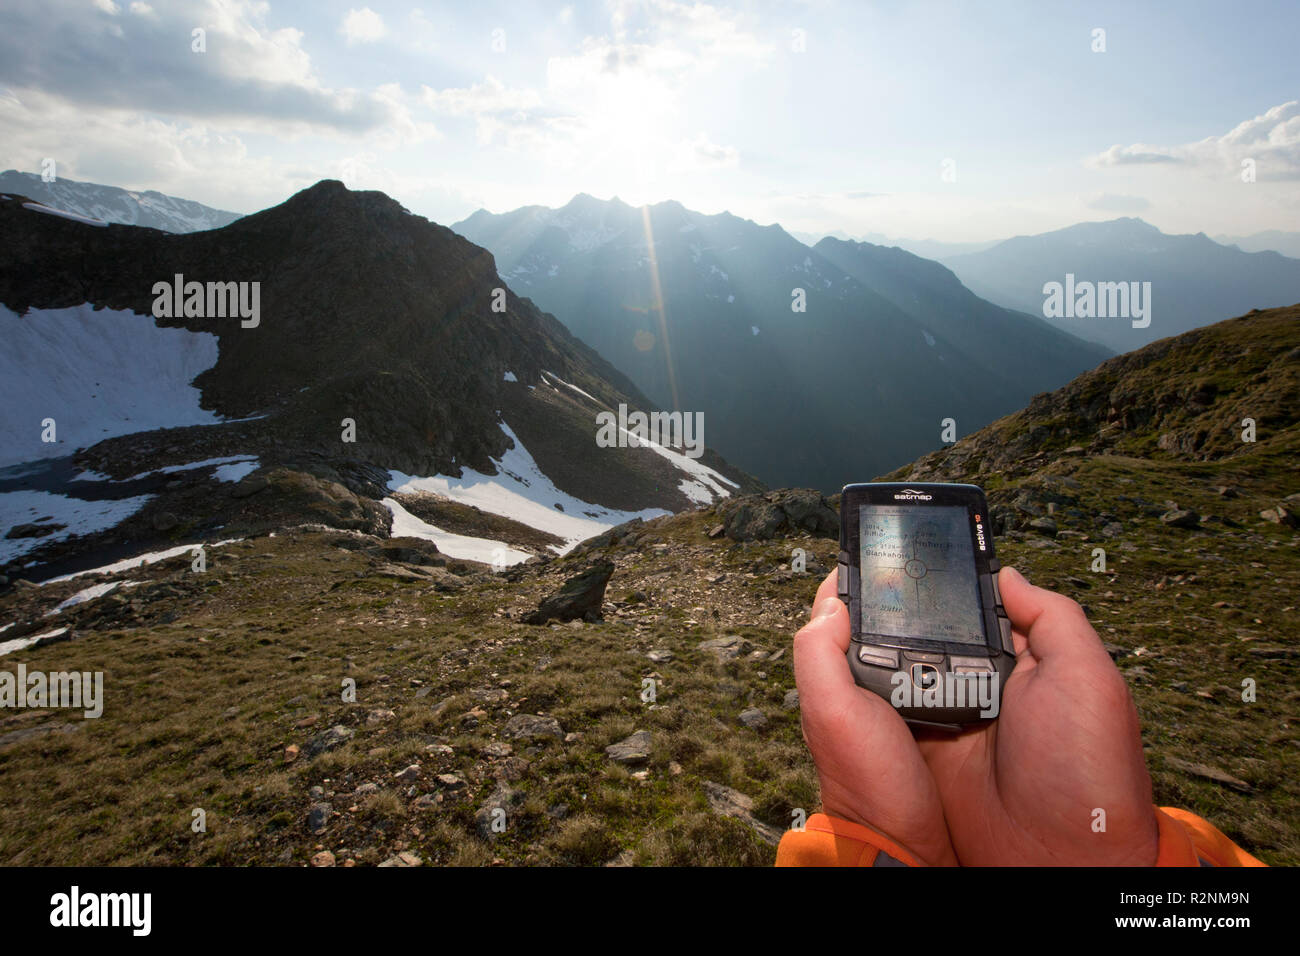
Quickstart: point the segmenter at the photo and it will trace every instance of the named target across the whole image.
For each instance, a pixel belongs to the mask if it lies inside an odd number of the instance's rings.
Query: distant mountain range
[[[825,238],[862,242],[880,246],[900,248],[923,258],[938,259],[948,256],[981,251],[997,244],[1002,240],[991,240],[971,242],[951,242],[929,239],[920,240],[891,237],[881,233],[868,232],[854,238],[841,230],[836,230],[826,233],[805,232],[792,230],[790,234],[807,245],[814,246]]]
[[[1076,289],[1085,283],[1150,283],[1151,303],[1150,326],[1138,328],[1126,317],[1048,318],[1056,327],[1122,352],[1256,308],[1280,307],[1300,302],[1300,261],[1270,251],[1250,252],[1217,243],[1205,235],[1168,235],[1138,218],[1122,218],[1110,221],[1082,223],[1049,233],[1012,238],[981,252],[945,257],[942,261],[976,294],[1005,306],[1044,317],[1045,285],[1052,282],[1066,284],[1068,275]]]
[[[190,200],[176,198],[153,190],[138,192],[99,184],[63,179],[45,183],[39,175],[8,169],[0,174],[0,194],[17,194],[66,211],[112,223],[150,227],[173,233],[186,233],[222,227],[240,218],[240,214],[212,208]]]
[[[942,266],[896,249],[827,239],[813,250],[775,225],[763,227],[727,213],[706,216],[670,201],[642,209],[581,194],[562,208],[526,207],[496,216],[482,209],[451,228],[494,252],[503,281],[533,299],[624,372],[659,406],[705,412],[708,441],[729,459],[772,485],[813,485],[827,491],[882,473],[940,444],[943,419],[953,418],[958,436],[983,425],[1107,358],[1106,350],[1059,331],[1032,315],[1017,314],[978,299]]]
[[[1300,232],[1291,232],[1279,230],[1269,230],[1245,236],[1218,235],[1212,238],[1217,242],[1224,245],[1234,245],[1246,252],[1274,251],[1290,258],[1300,259]]]

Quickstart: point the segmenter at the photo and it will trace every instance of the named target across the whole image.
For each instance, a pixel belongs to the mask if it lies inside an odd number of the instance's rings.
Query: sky
[[[0,165],[36,173],[51,158],[60,177],[159,191],[245,214],[275,204],[324,177],[386,192],[414,212],[449,225],[481,207],[499,213],[525,204],[562,205],[579,192],[638,204],[673,199],[707,214],[721,211],[803,232],[974,242],[1047,231],[1082,221],[1137,215],[1167,232],[1245,235],[1269,229],[1300,230],[1300,71],[1294,63],[1300,4],[1288,2],[843,2],[768,0],[730,4],[651,0],[419,3],[220,0],[5,0],[0,10]]]

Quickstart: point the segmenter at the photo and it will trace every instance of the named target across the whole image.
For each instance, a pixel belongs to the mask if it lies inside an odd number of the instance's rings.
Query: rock
[[[783,707],[787,710],[795,710],[799,708],[800,704],[799,693],[797,689],[791,689],[785,695],[783,702]]]
[[[377,866],[382,867],[420,867],[423,863],[422,859],[414,853],[409,851],[404,851],[389,858]]]
[[[360,799],[378,792],[379,788],[377,784],[373,782],[366,782],[357,786],[353,795],[354,799]]]
[[[286,763],[292,763],[298,758],[300,751],[300,747],[296,744],[292,744],[285,747],[283,754],[285,764]]]
[[[446,790],[455,791],[464,790],[467,786],[467,782],[461,775],[454,773],[438,774],[435,778],[440,786]]]
[[[746,795],[727,786],[710,781],[704,781],[703,785],[710,808],[720,815],[739,820],[752,828],[768,844],[774,846],[779,843],[782,835],[781,830],[754,817],[752,799]]]
[[[648,761],[651,753],[651,735],[649,731],[642,730],[635,732],[623,740],[604,748],[608,757],[618,763],[626,765],[636,765]]]
[[[306,748],[306,752],[309,757],[314,757],[320,754],[333,749],[353,738],[355,732],[349,728],[340,724],[332,727],[318,735],[309,742]]]
[[[652,650],[645,655],[651,662],[658,663],[664,663],[672,661],[674,657],[673,653],[668,650]]]
[[[736,635],[706,640],[698,644],[698,649],[712,652],[721,660],[729,660],[750,652],[753,648],[751,643],[743,637]]]
[[[726,525],[726,535],[735,541],[766,540],[772,538],[785,521],[785,516],[781,509],[772,503],[760,498],[742,501],[730,512]]]
[[[1261,511],[1259,516],[1266,521],[1293,528],[1300,527],[1300,521],[1295,514],[1283,505],[1279,504],[1274,508]]]
[[[1215,486],[1214,489],[1219,496],[1226,499],[1235,499],[1239,497],[1239,493],[1235,487],[1231,486]]]
[[[336,858],[332,852],[327,850],[316,853],[311,859],[311,866],[316,867],[332,867],[336,865]]]
[[[313,833],[319,833],[324,831],[333,812],[331,805],[327,803],[322,802],[313,804],[310,808],[307,819],[307,827]]]
[[[1102,529],[1102,535],[1108,538],[1112,538],[1117,537],[1123,533],[1124,529],[1123,524],[1113,521],[1105,524]]]
[[[261,474],[254,473],[247,476],[235,484],[230,491],[230,497],[237,499],[245,499],[262,491],[269,487],[269,480]]]
[[[1058,529],[1056,521],[1048,517],[1033,518],[1028,522],[1029,527],[1042,533],[1050,537],[1055,537],[1057,533]]]
[[[554,619],[565,621],[578,619],[601,620],[601,609],[607,584],[614,571],[614,564],[606,559],[596,563],[579,574],[566,580],[559,591],[543,600],[536,611],[524,618],[525,623],[539,625]]]
[[[415,782],[420,776],[420,768],[419,764],[413,764],[394,774],[394,779],[401,783],[410,784]]]
[[[517,714],[510,718],[502,732],[508,738],[525,740],[543,738],[564,739],[564,733],[558,721],[553,717],[524,714]]]
[[[17,539],[43,537],[56,531],[64,529],[66,525],[55,523],[43,524],[30,523],[13,526],[5,535],[5,539]]]
[[[481,752],[486,756],[490,758],[502,758],[510,756],[513,750],[512,745],[501,742],[490,742],[481,747]],[[566,735],[566,742],[568,737],[572,735]]]
[[[1265,646],[1247,648],[1247,654],[1260,660],[1287,660],[1300,658],[1300,649],[1284,647],[1275,647]]]
[[[1129,655],[1129,651],[1121,646],[1108,642],[1103,642],[1103,646],[1112,660],[1118,660]]]
[[[766,726],[768,722],[767,718],[763,712],[757,708],[750,708],[741,712],[738,718],[743,725],[751,729],[758,730]]]
[[[359,496],[337,481],[285,467],[275,467],[264,473],[269,485],[259,498],[258,506],[284,515],[286,519],[305,524],[318,524],[327,528],[356,531],[387,539],[392,523],[392,513],[376,499]]]
[[[1171,768],[1187,774],[1227,786],[1238,791],[1248,793],[1253,791],[1253,786],[1249,783],[1233,776],[1220,769],[1204,764],[1186,761],[1168,755],[1164,761]]]
[[[1160,516],[1160,521],[1167,526],[1185,529],[1195,529],[1199,527],[1200,517],[1196,512],[1189,509],[1174,508],[1167,511]]]
[[[523,802],[524,794],[504,784],[499,784],[494,791],[480,807],[475,816],[476,829],[482,839],[492,839],[509,826],[510,816],[514,809]]]
[[[175,528],[180,523],[175,515],[169,512],[161,512],[154,515],[152,521],[152,525],[155,531],[162,532],[166,532]]]
[[[707,534],[709,538],[714,539],[724,536],[726,528],[724,524],[717,524],[710,529]]]
[[[793,488],[779,490],[767,493],[766,497],[781,509],[791,530],[803,530],[820,536],[839,535],[839,517],[822,494],[814,489]]]
[[[367,716],[367,724],[375,724],[393,720],[397,717],[395,713],[392,709],[381,708],[369,712]]]
[[[486,687],[471,689],[469,692],[470,696],[477,701],[484,703],[502,703],[506,701],[508,697],[508,693],[505,689]]]

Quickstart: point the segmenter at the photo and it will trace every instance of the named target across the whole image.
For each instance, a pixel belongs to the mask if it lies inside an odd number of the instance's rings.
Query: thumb
[[[1102,650],[1100,641],[1079,604],[1070,598],[1032,584],[1014,568],[1008,566],[1001,569],[998,580],[1005,610],[1015,632],[1024,636],[1034,657],[1039,660],[1049,657],[1068,657],[1082,653],[1090,655],[1096,650]]]
[[[828,596],[820,596],[814,607],[812,619],[794,637],[794,664],[802,708],[816,707],[825,702],[832,702],[846,693],[852,693],[855,686],[846,657],[850,641],[850,631],[848,610],[839,598],[832,594]]]

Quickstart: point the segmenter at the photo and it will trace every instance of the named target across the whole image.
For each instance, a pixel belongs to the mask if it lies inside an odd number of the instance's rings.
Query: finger
[[[817,609],[825,598],[838,597],[838,571],[831,571],[819,586],[810,613],[810,620],[815,617]]]
[[[998,582],[1005,609],[1015,632],[1024,636],[1034,657],[1041,660],[1051,657],[1069,657],[1081,654],[1090,655],[1102,647],[1100,641],[1080,606],[1070,598],[1031,584],[1014,568],[1008,566],[1001,569]],[[1017,653],[1023,653],[1017,641]]]
[[[837,700],[856,688],[845,656],[850,642],[850,629],[847,609],[837,596],[824,596],[814,605],[813,616],[809,623],[796,634],[794,640],[794,660],[796,679],[800,692],[801,707],[815,701]]]

